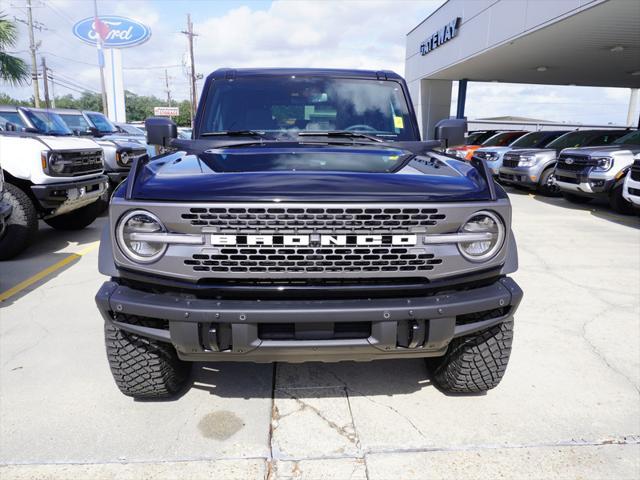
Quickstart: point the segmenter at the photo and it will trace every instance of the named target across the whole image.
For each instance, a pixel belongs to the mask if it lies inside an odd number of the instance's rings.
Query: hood
[[[39,135],[36,137],[50,149],[58,151],[71,150],[79,150],[100,149],[100,146],[91,138],[72,136],[57,136]]]
[[[615,145],[598,146],[575,148],[568,148],[561,151],[562,155],[587,155],[591,157],[604,156],[611,155],[617,153],[625,153],[630,152],[634,154],[640,152],[640,145],[627,145],[617,144]]]
[[[498,146],[494,147],[483,147],[476,150],[476,153],[479,152],[503,153],[509,151],[513,149],[512,147],[507,146],[499,147],[501,146]]]
[[[414,156],[405,151],[392,149],[341,147],[316,147],[309,148],[239,148],[208,150],[197,155],[180,152],[158,157],[147,163],[136,179],[133,198],[141,200],[194,201],[264,201],[269,202],[292,201],[341,201],[384,202],[477,201],[491,199],[488,184],[478,171],[468,163],[441,156],[441,160],[426,156]]]
[[[553,149],[539,148],[523,148],[521,149],[511,149],[509,153],[511,155],[525,155],[542,154],[546,154],[555,156],[557,152]]]
[[[130,137],[115,135],[107,136],[101,137],[96,141],[109,141],[114,143],[119,146],[134,148],[146,148],[146,143],[142,139],[134,137]]]

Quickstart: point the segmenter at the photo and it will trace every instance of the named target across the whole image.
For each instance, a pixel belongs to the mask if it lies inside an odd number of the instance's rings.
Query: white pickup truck
[[[56,114],[44,110],[21,107],[0,107],[0,156],[4,173],[4,202],[12,206],[12,212],[7,222],[5,234],[0,239],[0,261],[12,258],[27,247],[34,240],[38,227],[38,220],[42,219],[53,228],[65,230],[75,230],[84,228],[93,222],[100,212],[100,205],[96,203],[108,187],[108,179],[103,173],[103,150],[93,139],[75,137]]]

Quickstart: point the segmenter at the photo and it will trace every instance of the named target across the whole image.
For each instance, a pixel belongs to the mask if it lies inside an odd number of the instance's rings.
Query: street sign
[[[170,117],[179,116],[179,107],[154,107],[154,116],[168,116]]]
[[[122,48],[129,47],[141,44],[147,41],[151,35],[151,29],[138,21],[118,16],[100,16],[98,21],[93,17],[86,18],[76,23],[73,28],[73,32],[75,36],[84,42],[95,46],[101,36],[104,48]]]

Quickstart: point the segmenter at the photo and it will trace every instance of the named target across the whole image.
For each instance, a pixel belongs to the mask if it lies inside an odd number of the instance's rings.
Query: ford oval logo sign
[[[100,16],[98,26],[94,17],[84,19],[76,23],[73,28],[73,32],[75,36],[84,42],[93,45],[97,44],[99,37],[99,31],[103,39],[103,44],[105,48],[125,48],[141,44],[147,41],[151,37],[151,32],[150,28],[137,21],[123,17],[117,16]]]

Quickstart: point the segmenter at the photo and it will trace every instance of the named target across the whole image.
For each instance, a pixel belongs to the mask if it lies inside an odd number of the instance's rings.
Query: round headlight
[[[505,238],[505,228],[503,223],[499,216],[489,211],[480,211],[473,214],[463,225],[459,231],[461,233],[466,233],[485,234],[483,239],[466,242],[459,242],[458,247],[462,255],[468,260],[475,262],[479,262],[486,261],[495,256],[502,246]]]
[[[54,172],[59,174],[63,172],[65,165],[63,158],[60,154],[54,152],[49,155],[48,162],[49,168]]]
[[[123,165],[128,165],[130,160],[130,157],[128,153],[127,152],[123,152],[119,154],[120,162]]]
[[[117,226],[116,235],[118,244],[123,253],[131,260],[138,263],[151,263],[159,259],[165,252],[167,248],[167,244],[152,242],[143,239],[144,234],[161,233],[166,231],[165,227],[155,215],[143,210],[135,210],[127,213],[121,217]]]

